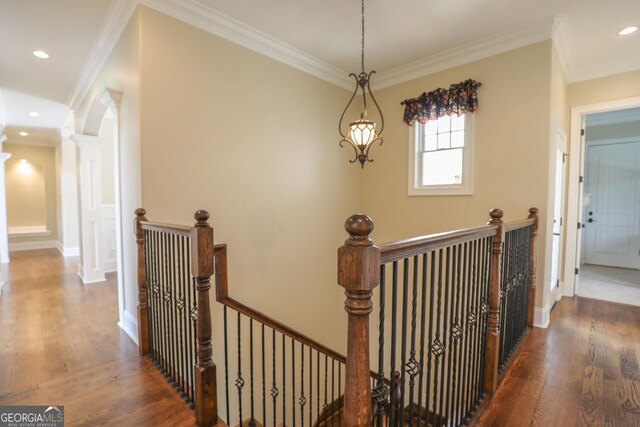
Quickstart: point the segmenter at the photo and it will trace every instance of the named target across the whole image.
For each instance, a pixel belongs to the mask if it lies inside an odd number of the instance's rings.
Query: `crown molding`
[[[552,16],[538,21],[528,27],[492,36],[440,53],[426,57],[420,60],[380,73],[376,79],[376,88],[384,88],[468,63],[515,49],[551,38],[554,20]]]
[[[564,16],[557,16],[554,21],[552,33],[553,46],[558,55],[559,61],[567,82],[571,82],[575,73],[575,60],[574,49],[569,34],[569,27],[567,18]]]
[[[139,3],[166,14],[202,30],[218,36],[319,78],[346,89],[352,89],[352,83],[347,73],[338,68],[318,59],[271,36],[219,12],[214,9],[195,0],[139,0]]]
[[[85,64],[81,75],[76,85],[70,95],[67,103],[75,112],[87,95],[92,85],[103,67],[125,28],[137,6],[138,2],[135,0],[114,0],[100,29],[90,51],[90,55]]]

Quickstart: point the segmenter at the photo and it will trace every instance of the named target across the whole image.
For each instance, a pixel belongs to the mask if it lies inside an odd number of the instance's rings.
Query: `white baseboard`
[[[126,311],[124,311],[123,321],[118,322],[118,326],[134,341],[136,345],[139,345],[138,334],[138,325],[137,318]]]
[[[548,328],[550,321],[550,308],[548,304],[546,307],[542,308],[535,307],[534,314],[534,326],[540,328]]]
[[[52,240],[50,241],[21,242],[11,243],[8,246],[10,251],[20,251],[29,250],[58,248],[58,241]]]
[[[59,251],[62,255],[64,257],[70,257],[79,256],[79,247],[65,247],[59,240],[57,243],[57,247]]]
[[[89,280],[85,279],[84,273],[84,269],[82,264],[78,264],[78,273],[77,273],[80,278],[85,285],[89,284],[100,283],[106,281],[106,277],[94,280]]]

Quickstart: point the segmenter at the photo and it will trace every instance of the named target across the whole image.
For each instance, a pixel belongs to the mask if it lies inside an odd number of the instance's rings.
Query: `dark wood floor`
[[[640,427],[640,307],[606,302],[576,297],[563,299],[552,311],[550,328],[546,329],[535,329],[529,334],[504,381],[481,418],[479,426],[543,426],[611,426]]]
[[[36,404],[41,405],[57,404],[65,406],[65,426],[95,426],[99,425],[128,426],[166,426],[195,425],[193,413],[149,361],[138,356],[136,344],[117,326],[117,294],[115,274],[110,274],[106,283],[83,285],[77,276],[77,258],[65,259],[55,250],[15,252],[11,254],[11,263],[3,266],[2,276],[5,282],[0,301],[0,405]]]

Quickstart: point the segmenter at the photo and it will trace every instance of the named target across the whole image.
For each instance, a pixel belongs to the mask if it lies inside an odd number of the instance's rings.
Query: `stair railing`
[[[217,411],[216,368],[212,358],[211,315],[209,299],[210,279],[214,272],[213,243],[213,230],[208,223],[209,214],[205,211],[197,211],[194,216],[196,223],[191,227],[149,222],[144,209],[137,209],[135,223],[137,248],[138,286],[138,334],[140,355],[149,356],[166,378],[195,410],[196,421],[199,426],[214,426],[218,420]]]
[[[532,322],[535,290],[535,237],[537,233],[538,211],[533,207],[527,219],[504,224],[502,211],[496,208],[490,212],[491,221],[484,226],[409,239],[376,246],[369,236],[374,226],[373,221],[364,215],[354,215],[344,224],[349,237],[338,253],[338,283],[346,289],[345,309],[349,314],[344,417],[347,426],[396,426],[409,425],[460,426],[478,414],[496,389],[506,366]],[[373,309],[374,291],[378,300],[378,316],[371,318],[378,328],[378,344],[373,356],[377,357],[378,373],[373,389],[369,390],[369,315]]]
[[[342,421],[341,396],[344,392],[345,356],[340,354],[279,321],[245,304],[229,295],[227,261],[227,245],[219,244],[214,247],[216,299],[223,307],[225,413],[227,425],[252,426],[312,426],[320,420],[324,420],[322,425],[340,425]]]

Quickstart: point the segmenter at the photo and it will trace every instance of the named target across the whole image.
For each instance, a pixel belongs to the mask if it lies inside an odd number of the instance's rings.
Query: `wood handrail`
[[[535,221],[535,220],[530,218],[526,218],[524,219],[516,220],[504,223],[504,227],[505,231],[506,232],[534,225]]]
[[[190,236],[191,231],[192,227],[186,226],[178,225],[156,222],[150,222],[146,221],[141,223],[142,229],[145,230],[152,230],[172,234],[183,236]]]
[[[226,244],[218,244],[214,246],[216,301],[246,316],[303,344],[346,365],[346,357],[275,319],[253,308],[230,296],[228,292],[227,246]]]
[[[385,243],[379,246],[381,254],[381,264],[400,260],[409,257],[422,254],[426,252],[465,242],[495,235],[498,227],[495,225],[485,225],[481,226],[428,235],[427,235]]]

